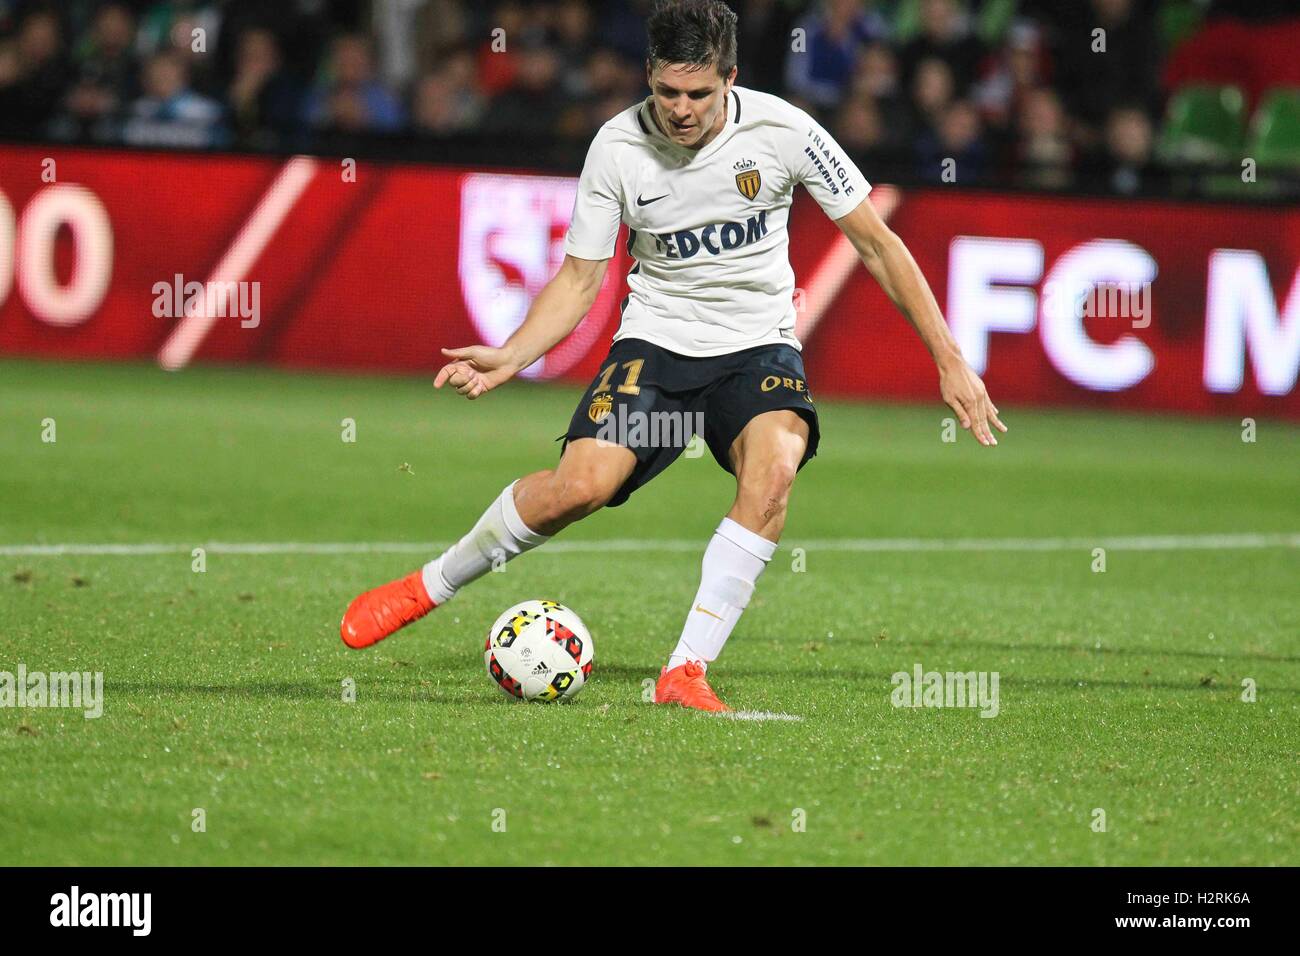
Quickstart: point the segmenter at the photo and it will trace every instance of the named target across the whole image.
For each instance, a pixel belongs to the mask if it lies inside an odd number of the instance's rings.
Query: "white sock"
[[[487,509],[469,533],[440,556],[426,564],[422,570],[423,583],[431,599],[437,604],[445,603],[463,586],[483,575],[497,562],[507,561],[546,542],[550,537],[530,530],[520,517],[514,502],[513,481]]]
[[[750,599],[758,578],[776,550],[777,544],[762,537],[729,518],[723,518],[704,553],[701,581],[678,643],[669,660],[669,670],[690,660],[702,662],[705,666],[717,658]]]

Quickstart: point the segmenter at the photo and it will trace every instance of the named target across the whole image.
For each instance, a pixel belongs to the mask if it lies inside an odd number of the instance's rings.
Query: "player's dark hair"
[[[720,0],[658,0],[647,23],[648,41],[647,57],[652,69],[664,64],[682,63],[698,68],[715,66],[720,76],[727,77],[737,62],[737,15]]]

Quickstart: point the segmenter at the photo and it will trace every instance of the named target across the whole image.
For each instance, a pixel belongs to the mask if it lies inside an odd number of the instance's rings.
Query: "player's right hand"
[[[454,360],[438,371],[434,383],[435,388],[439,388],[448,383],[461,394],[472,400],[509,380],[518,370],[505,349],[482,346],[472,346],[453,349],[441,348],[442,353]]]

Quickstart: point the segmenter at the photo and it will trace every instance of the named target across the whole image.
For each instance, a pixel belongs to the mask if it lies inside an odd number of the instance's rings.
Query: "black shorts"
[[[638,460],[630,477],[607,504],[617,507],[677,459],[698,432],[720,466],[732,473],[729,451],[738,434],[757,414],[780,409],[794,410],[807,421],[811,433],[800,467],[815,455],[819,441],[818,419],[799,351],[786,344],[763,345],[720,356],[693,357],[677,354],[641,339],[625,338],[614,343],[598,374],[584,394],[562,439],[566,443],[581,438],[598,438],[631,449]]]

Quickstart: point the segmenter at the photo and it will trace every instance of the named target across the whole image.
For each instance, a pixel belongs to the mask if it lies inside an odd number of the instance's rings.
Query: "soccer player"
[[[647,76],[652,95],[606,122],[592,141],[582,173],[562,266],[533,302],[523,323],[501,348],[474,346],[442,350],[449,359],[434,381],[474,400],[505,383],[569,335],[595,302],[622,222],[628,224],[629,293],[609,355],[573,413],[558,466],[522,477],[505,488],[464,538],[422,568],[359,596],[348,606],[340,630],[347,646],[364,649],[428,613],[491,568],[495,557],[508,560],[544,544],[564,528],[605,506],[618,506],[677,459],[687,443],[646,440],[646,428],[610,431],[609,424],[660,415],[703,424],[703,438],[719,465],[736,477],[736,498],[705,549],[700,583],[679,639],[657,681],[654,700],[709,711],[728,711],[706,681],[706,667],[718,657],[778,544],[795,475],[818,449],[818,417],[795,337],[794,278],[788,259],[787,219],[795,185],[802,184],[852,242],[864,265],[918,332],[937,364],[941,396],[982,445],[997,445],[993,429],[1006,430],[979,377],[964,360],[915,261],[866,200],[871,187],[829,134],[804,111],[772,95],[736,86],[736,16],[720,0],[682,0],[657,4],[648,22]]]

